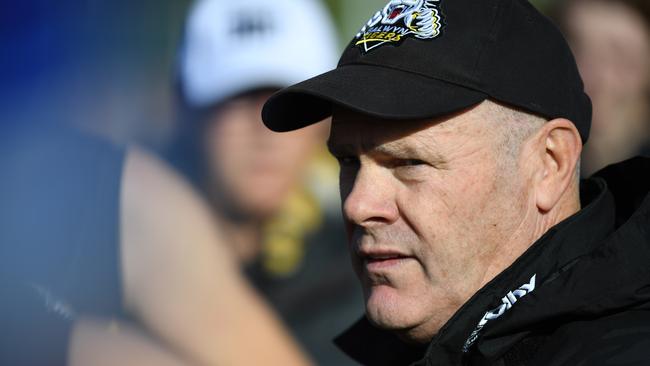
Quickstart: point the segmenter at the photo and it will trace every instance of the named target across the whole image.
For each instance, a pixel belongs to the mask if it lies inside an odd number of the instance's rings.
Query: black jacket
[[[636,158],[607,168],[581,184],[582,210],[552,228],[509,267],[476,293],[446,324],[427,347],[419,348],[405,345],[391,334],[374,328],[363,318],[335,341],[340,348],[363,365],[522,365],[533,366],[576,365],[650,365],[650,194],[650,158]]]

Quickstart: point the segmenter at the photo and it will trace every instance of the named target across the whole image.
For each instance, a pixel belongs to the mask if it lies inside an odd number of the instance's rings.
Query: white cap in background
[[[184,42],[180,51],[180,87],[185,100],[192,107],[205,107],[246,91],[262,87],[284,87],[306,79],[334,68],[338,57],[338,49],[335,35],[329,15],[321,3],[316,0],[199,0],[193,6],[187,20]]]

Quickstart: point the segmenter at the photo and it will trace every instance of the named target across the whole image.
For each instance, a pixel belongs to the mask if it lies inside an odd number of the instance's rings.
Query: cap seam
[[[498,30],[500,24],[497,20],[499,16],[503,10],[503,1],[496,1],[494,6],[495,10],[493,14],[493,18],[490,25],[486,42],[482,42],[480,50],[474,66],[473,78],[477,81],[481,79],[480,70],[480,64],[481,64],[487,48],[487,44],[496,42]]]

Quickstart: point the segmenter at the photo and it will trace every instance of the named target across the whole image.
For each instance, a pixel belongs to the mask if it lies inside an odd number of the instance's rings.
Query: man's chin
[[[417,325],[418,323],[407,301],[401,298],[395,289],[385,286],[380,286],[379,288],[375,287],[366,301],[366,315],[369,321],[375,326],[382,329],[393,331],[402,331],[407,330]]]
[[[425,314],[421,314],[422,310],[418,307],[416,303],[400,297],[395,289],[387,288],[382,289],[376,289],[370,295],[367,300],[366,307],[366,316],[372,325],[378,328],[389,331],[395,334],[406,343],[417,344],[429,343],[433,336],[427,329],[426,320],[427,318]]]

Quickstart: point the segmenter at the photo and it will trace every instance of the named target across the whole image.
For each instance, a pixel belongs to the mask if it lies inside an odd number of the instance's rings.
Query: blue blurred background
[[[39,104],[38,110],[84,109],[85,118],[69,118],[85,128],[104,135],[117,142],[139,141],[148,144],[161,145],[168,139],[173,130],[174,119],[173,100],[177,44],[182,34],[183,23],[191,2],[187,0],[144,0],[140,1],[62,0],[1,0],[0,5],[0,77],[2,81],[0,102],[4,111],[2,123],[15,123],[26,117],[24,111],[34,112],[33,104]],[[372,13],[384,5],[384,0],[329,0],[325,2],[331,11],[338,31],[341,48]],[[112,108],[98,110],[88,96],[89,91],[96,97],[108,98]],[[537,0],[540,6],[544,7],[552,0]],[[44,116],[33,120],[46,121],[52,117]]]

